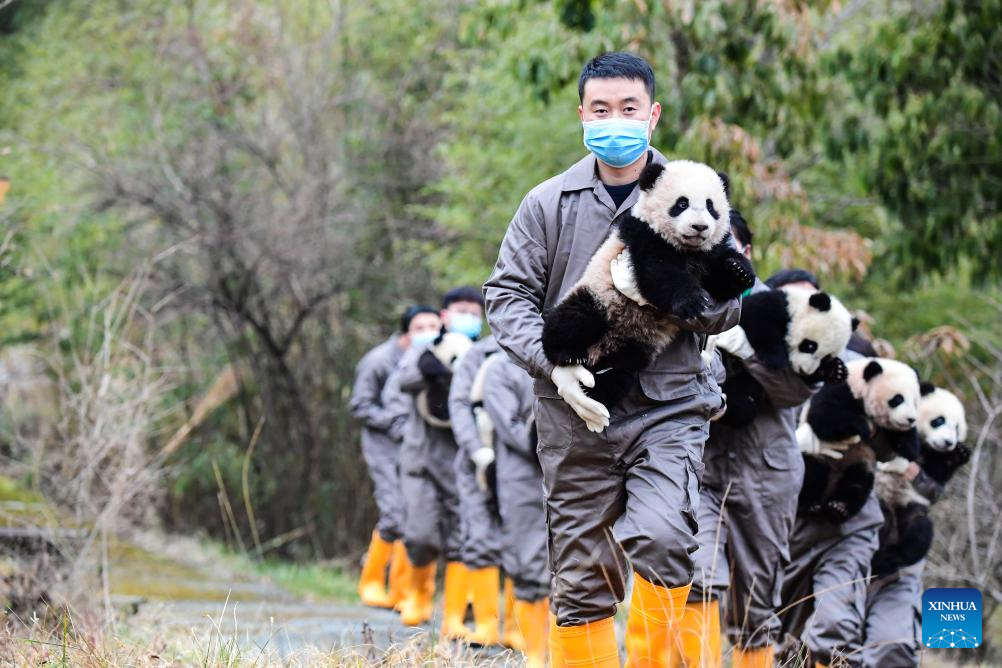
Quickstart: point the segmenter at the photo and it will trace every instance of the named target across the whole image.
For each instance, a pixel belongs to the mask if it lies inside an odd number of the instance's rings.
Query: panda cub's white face
[[[787,296],[787,306],[790,322],[787,331],[786,340],[791,367],[800,374],[809,375],[815,372],[824,358],[836,356],[844,350],[852,334],[852,317],[846,308],[835,298],[825,293],[802,288],[788,286],[781,288]]]
[[[686,160],[678,160],[665,163],[663,171],[653,186],[648,190],[641,189],[637,202],[632,209],[632,214],[646,223],[669,243],[679,249],[707,251],[720,241],[730,229],[730,208],[720,176],[711,168],[704,164]]]
[[[446,332],[430,347],[437,358],[447,367],[454,370],[463,356],[473,345],[472,340],[466,335],[455,332]]]
[[[958,398],[950,392],[941,388],[936,388],[920,397],[918,413],[918,428],[922,441],[934,450],[943,451],[951,451],[966,438],[967,427],[964,408]]]
[[[863,400],[866,413],[880,426],[891,430],[904,431],[916,426],[920,393],[918,377],[915,371],[907,365],[897,361],[885,358],[863,358],[847,362],[848,377],[847,381],[854,396]]]

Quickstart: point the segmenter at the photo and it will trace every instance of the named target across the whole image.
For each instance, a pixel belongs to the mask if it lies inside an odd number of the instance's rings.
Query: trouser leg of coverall
[[[897,574],[883,578],[871,584],[867,592],[866,605],[865,632],[863,643],[863,664],[865,668],[880,668],[887,666],[906,668],[919,665],[921,634],[921,605],[923,560],[913,566],[900,570]]]
[[[566,404],[558,399],[541,398],[535,403],[539,440],[538,451],[546,490],[551,569],[553,573],[551,604],[561,628],[611,618],[617,602],[623,598],[627,560],[641,577],[674,588],[690,584],[693,573],[692,555],[697,545],[695,539],[701,452],[708,432],[707,417],[719,404],[719,395],[707,392],[670,401],[647,400],[636,387],[613,411],[612,422],[603,434],[592,434]]]
[[[786,632],[802,639],[818,662],[829,665],[835,660],[843,661],[853,666],[860,666],[866,589],[872,555],[877,549],[880,512],[876,499],[872,497],[857,518],[852,518],[840,528],[817,520],[798,517],[791,539],[791,560],[783,584],[784,615],[782,621]],[[853,523],[864,519],[863,513],[874,514],[878,521],[855,529]]]
[[[362,440],[362,452],[373,486],[373,494],[379,514],[376,528],[383,540],[391,543],[401,538],[405,509],[401,489],[398,459],[400,446],[386,435],[369,433]]]
[[[491,496],[494,492],[482,490],[476,482],[474,466],[464,450],[459,450],[454,463],[455,481],[458,496],[462,546],[461,551],[461,560],[471,570],[499,566],[501,549],[501,528],[495,500]]]

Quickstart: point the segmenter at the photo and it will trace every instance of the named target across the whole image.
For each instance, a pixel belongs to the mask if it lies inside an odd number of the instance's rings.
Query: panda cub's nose
[[[917,420],[913,417],[909,417],[908,419],[908,423],[910,424],[914,424],[916,421]]]
[[[704,224],[694,224],[693,223],[692,228],[698,232],[702,232],[708,229],[708,225]]]

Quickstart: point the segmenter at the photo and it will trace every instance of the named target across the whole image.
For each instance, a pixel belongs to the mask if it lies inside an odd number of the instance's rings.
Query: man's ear
[[[638,185],[642,191],[648,192],[653,188],[664,171],[664,165],[655,162],[651,162],[642,171],[638,180]]]

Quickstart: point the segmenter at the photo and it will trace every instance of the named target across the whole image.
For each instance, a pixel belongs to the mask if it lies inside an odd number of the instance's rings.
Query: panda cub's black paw
[[[681,319],[689,319],[697,317],[713,304],[712,300],[709,295],[705,290],[701,289],[693,293],[681,295],[672,300],[671,309],[672,314]]]
[[[824,507],[824,515],[833,523],[839,524],[849,519],[849,513],[847,504],[845,502],[836,500],[829,500]]]
[[[732,257],[725,260],[725,265],[731,273],[735,280],[736,284],[742,291],[754,286],[755,276],[754,272],[745,266],[745,262],[735,257]]]
[[[827,356],[821,360],[820,369],[823,379],[826,383],[835,384],[845,382],[848,376],[848,371],[846,366],[842,360],[836,357]]]
[[[558,352],[553,354],[553,358],[550,360],[557,366],[568,366],[585,365],[587,362],[587,356],[579,353],[571,352]]]

